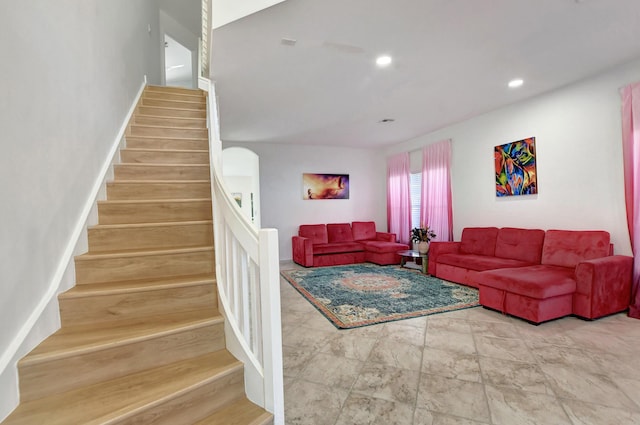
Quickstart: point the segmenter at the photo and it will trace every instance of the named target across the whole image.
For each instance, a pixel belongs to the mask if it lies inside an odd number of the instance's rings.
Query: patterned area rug
[[[299,270],[282,270],[281,275],[304,296],[338,328],[346,329],[473,307],[478,305],[478,290],[422,274],[418,271],[396,266],[379,266],[371,264],[359,264],[344,266],[322,267]]]

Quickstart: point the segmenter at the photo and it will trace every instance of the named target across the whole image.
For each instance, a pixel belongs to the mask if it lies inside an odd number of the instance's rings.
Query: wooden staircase
[[[76,286],[59,296],[62,327],[19,362],[21,404],[2,424],[24,424],[137,424],[260,425],[273,423],[272,415],[247,400],[244,391],[243,365],[225,349],[224,322],[218,311],[214,259],[208,144],[206,124],[206,97],[202,91],[151,86],[146,88],[127,130],[127,148],[120,151],[122,163],[114,167],[114,181],[107,184],[107,200],[98,202],[99,224],[88,229],[89,251],[75,258]]]

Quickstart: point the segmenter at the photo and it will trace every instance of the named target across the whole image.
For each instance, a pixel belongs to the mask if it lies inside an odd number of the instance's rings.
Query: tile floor
[[[621,314],[590,322],[572,318],[565,318],[537,326],[480,307],[350,330],[338,330],[303,298],[288,282],[281,280],[281,285],[286,424],[291,425],[395,425],[476,425],[480,424],[507,425],[610,425],[640,424],[640,322]],[[292,263],[282,264],[281,269],[295,268]]]

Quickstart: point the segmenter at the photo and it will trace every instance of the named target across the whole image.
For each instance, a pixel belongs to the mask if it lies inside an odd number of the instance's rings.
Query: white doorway
[[[243,215],[258,229],[260,228],[260,204],[259,159],[258,155],[249,149],[236,147],[232,147],[223,150],[222,155],[222,172],[225,185],[238,204]]]
[[[164,38],[165,54],[164,56],[165,82],[167,86],[173,86],[189,88],[194,88],[196,87],[193,75],[193,52],[165,33]]]

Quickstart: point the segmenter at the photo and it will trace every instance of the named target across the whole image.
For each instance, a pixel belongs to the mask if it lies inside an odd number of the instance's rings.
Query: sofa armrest
[[[630,303],[633,258],[629,256],[615,255],[579,262],[575,272],[577,285],[573,300],[573,313],[584,318],[593,319],[625,310]]]
[[[311,239],[299,236],[292,236],[292,247],[293,261],[296,263],[306,267],[313,267],[313,245]]]
[[[396,234],[394,233],[380,232],[376,232],[376,240],[390,242],[396,242]]]
[[[429,256],[428,273],[433,276],[436,276],[437,268],[437,259],[439,255],[450,253],[458,253],[460,248],[460,242],[440,242],[432,241],[429,245]]]

